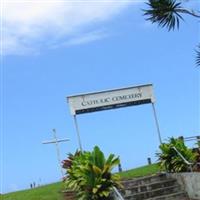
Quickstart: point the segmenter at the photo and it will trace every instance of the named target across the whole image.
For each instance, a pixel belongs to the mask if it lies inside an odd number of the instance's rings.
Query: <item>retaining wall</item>
[[[191,199],[200,200],[200,173],[198,172],[191,173],[191,172],[189,173],[172,173],[168,174],[169,177],[177,179],[178,183],[181,185],[182,189],[184,189],[188,194]]]

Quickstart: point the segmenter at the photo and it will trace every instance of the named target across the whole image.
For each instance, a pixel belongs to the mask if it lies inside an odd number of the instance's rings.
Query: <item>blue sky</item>
[[[101,3],[92,1],[78,2],[56,2],[38,1],[32,3],[6,1],[3,5],[2,35],[3,41],[1,61],[1,117],[1,192],[8,192],[28,188],[31,182],[44,184],[60,180],[60,174],[56,156],[55,145],[43,145],[42,141],[52,138],[52,129],[56,128],[59,139],[69,137],[71,141],[60,145],[62,160],[70,152],[74,152],[78,147],[78,143],[73,122],[66,99],[69,95],[149,83],[153,83],[156,100],[156,107],[159,120],[162,138],[166,139],[171,136],[192,136],[200,133],[199,119],[199,69],[195,65],[195,49],[199,40],[199,25],[196,19],[186,16],[182,23],[179,31],[169,32],[145,21],[141,9],[146,7],[143,2],[135,1],[105,1]],[[159,142],[154,121],[151,105],[138,106],[81,115],[77,116],[84,150],[91,150],[95,145],[99,145],[106,155],[113,153],[120,156],[123,170],[128,169],[146,164],[149,156],[156,162],[155,154],[158,149]],[[197,8],[197,1],[192,1],[188,6]]]

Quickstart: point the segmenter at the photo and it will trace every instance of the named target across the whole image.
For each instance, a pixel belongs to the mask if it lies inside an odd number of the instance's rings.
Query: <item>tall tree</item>
[[[147,16],[146,20],[150,21],[153,23],[157,23],[161,28],[166,27],[169,31],[177,29],[175,28],[179,29],[180,21],[184,20],[183,15],[185,14],[190,15],[196,18],[200,18],[200,16],[198,12],[193,10],[190,10],[184,7],[183,6],[183,2],[179,0],[148,0],[147,5],[148,5],[148,9],[144,10],[144,16]],[[199,67],[200,65],[200,45],[199,45],[196,51],[196,63]]]

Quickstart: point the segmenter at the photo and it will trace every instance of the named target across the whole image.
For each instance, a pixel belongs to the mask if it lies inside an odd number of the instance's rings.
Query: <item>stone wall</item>
[[[200,200],[200,173],[198,172],[191,173],[191,172],[189,173],[172,173],[168,174],[169,177],[177,179],[178,183],[182,186],[182,190],[183,188],[188,194],[191,199]]]

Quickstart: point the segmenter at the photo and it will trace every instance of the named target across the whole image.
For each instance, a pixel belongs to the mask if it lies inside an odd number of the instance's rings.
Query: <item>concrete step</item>
[[[181,191],[179,192],[166,195],[158,196],[159,197],[149,198],[145,200],[191,200],[186,196],[188,195],[184,192]]]
[[[66,200],[76,200],[76,195],[74,191],[62,191],[63,195],[63,199]]]
[[[165,187],[156,189],[149,191],[142,192],[136,193],[132,193],[128,195],[125,194],[124,197],[126,200],[141,200],[153,198],[158,197],[165,195],[172,194],[179,192],[181,191],[179,190],[181,190],[179,185],[172,185],[174,186]]]
[[[140,178],[131,179],[125,180],[121,182],[122,184],[125,188],[128,187],[136,186],[141,185],[150,184],[156,182],[167,180],[167,178],[166,174],[162,174],[164,173],[150,176],[148,176]]]
[[[120,191],[122,194],[127,195],[136,194],[142,192],[146,192],[161,188],[163,188],[177,185],[176,180],[174,179],[165,179],[167,180],[159,181],[147,184],[134,186],[130,186],[125,188]]]

